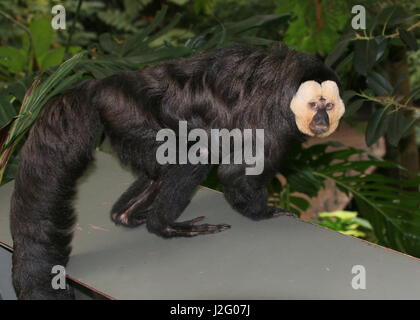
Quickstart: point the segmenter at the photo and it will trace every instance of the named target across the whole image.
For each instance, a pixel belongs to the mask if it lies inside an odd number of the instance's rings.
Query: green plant
[[[137,1],[123,0],[123,9],[109,8],[103,11],[99,11],[97,15],[103,22],[119,31],[130,32],[136,33],[140,31],[140,29],[146,25],[146,21],[139,19],[138,18],[139,13],[144,7],[152,2],[152,0],[141,0]]]
[[[319,54],[323,56],[332,50],[340,38],[340,34],[348,23],[349,18],[350,6],[349,2],[330,0],[326,1],[316,0],[311,1],[305,0],[287,1],[279,0],[276,10],[277,13],[292,13],[292,18],[282,40],[296,49],[314,54]]]
[[[396,164],[390,161],[385,161],[368,154],[368,160],[353,160],[366,152],[357,149],[345,146],[339,143],[328,143],[315,145],[308,148],[297,146],[288,155],[289,161],[285,164],[283,173],[288,183],[282,187],[276,179],[272,184],[272,191],[277,194],[274,204],[286,209],[299,213],[307,209],[309,205],[308,201],[297,194],[302,193],[311,197],[316,196],[319,190],[323,187],[326,180],[333,180],[337,188],[355,200],[359,213],[371,223],[375,236],[380,244],[420,257],[420,175],[405,180],[393,178],[377,172],[367,173],[367,168],[396,168]],[[338,150],[327,152],[328,147],[340,148]]]
[[[402,54],[400,66],[407,62],[404,57],[405,51],[414,51],[418,50],[417,40],[414,32],[416,28],[420,27],[420,23],[415,21],[417,15],[410,15],[401,5],[388,5],[381,7],[377,2],[366,3],[366,7],[372,6],[366,19],[367,23],[367,30],[360,31],[351,29],[343,34],[342,39],[326,58],[326,63],[346,74],[345,78],[345,87],[356,86],[358,92],[352,91],[347,92],[348,103],[345,118],[350,119],[359,109],[371,107],[373,111],[366,129],[366,142],[369,147],[384,135],[391,146],[397,147],[402,139],[411,133],[413,129],[418,123],[418,115],[409,111],[419,109],[411,102],[419,98],[420,88],[416,82],[410,91],[410,82],[403,84],[404,81],[408,81],[405,69],[395,70],[391,60],[395,60],[396,50]]]
[[[391,147],[401,147],[400,142],[412,134],[414,127],[419,125],[418,113],[411,112],[419,109],[413,101],[420,97],[420,89],[414,80],[412,89],[408,80],[406,51],[414,53],[419,49],[415,32],[420,25],[417,20],[418,5],[404,6],[398,1],[356,1],[316,0],[311,1],[300,0],[296,1],[279,1],[277,12],[292,12],[292,18],[282,40],[297,49],[326,57],[325,62],[336,69],[340,75],[345,88],[354,88],[346,92],[347,100],[346,120],[351,119],[362,108],[372,110],[366,130],[366,142],[369,147],[384,135]],[[367,30],[355,30],[351,28],[351,8],[353,4],[363,4],[367,11]],[[415,171],[417,160],[401,161],[402,164]],[[411,143],[415,143],[415,139],[411,139]]]
[[[0,73],[5,77],[12,77],[21,76],[37,70],[44,70],[52,66],[60,64],[64,59],[65,48],[56,44],[55,39],[55,33],[50,24],[50,20],[45,17],[40,17],[33,20],[28,27],[21,26],[25,31],[21,38],[21,42],[19,47],[7,46],[0,46]],[[73,52],[77,51],[77,48],[73,48]],[[19,25],[17,21],[13,22]]]
[[[327,212],[323,212],[319,213],[319,219],[315,222],[322,226],[339,232],[346,235],[350,235],[355,237],[359,237],[363,238],[366,237],[366,233],[359,228],[361,227],[368,230],[372,230],[372,226],[367,220],[357,217],[358,213],[356,212],[348,211],[340,210],[342,211]]]

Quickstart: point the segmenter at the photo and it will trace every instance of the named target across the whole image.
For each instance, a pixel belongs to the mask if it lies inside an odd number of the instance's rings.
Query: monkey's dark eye
[[[316,102],[309,102],[309,104],[310,108],[315,109],[316,109],[317,105]]]
[[[330,110],[333,109],[334,105],[335,104],[329,103],[327,103],[326,106],[326,110]]]

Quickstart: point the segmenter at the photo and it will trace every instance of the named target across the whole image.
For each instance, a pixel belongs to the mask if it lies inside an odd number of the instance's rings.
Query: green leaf
[[[367,145],[370,146],[376,142],[380,137],[384,135],[386,129],[388,124],[386,120],[387,108],[380,108],[378,109],[377,109],[369,120],[366,130],[365,138],[366,142]]]
[[[16,111],[15,109],[8,99],[4,89],[0,93],[1,94],[0,99],[0,129],[4,127],[9,124],[16,115]]]
[[[109,33],[104,33],[99,36],[99,43],[102,50],[108,53],[112,53],[116,54],[118,49],[118,45],[116,42]]]
[[[357,215],[357,212],[350,211],[338,210],[339,211],[327,212],[322,212],[318,214],[320,218],[321,216],[322,218],[326,217],[335,217],[341,220],[350,220],[354,219]]]
[[[17,99],[17,101],[22,102],[26,91],[27,91],[28,88],[20,81],[16,81],[16,82],[9,84],[7,88],[7,92]]]
[[[69,88],[76,84],[80,82],[83,76],[83,72],[78,72],[74,74],[65,78],[54,86],[50,93],[46,96],[45,100],[48,101],[55,96],[61,93],[67,88]]]
[[[151,47],[160,47],[166,45],[175,46],[179,44],[180,42],[184,42],[189,39],[190,39],[195,36],[192,32],[185,29],[172,28],[172,29],[163,34],[149,43],[150,48]],[[139,49],[139,54],[141,54],[141,52]],[[135,53],[137,50],[133,52]]]
[[[402,134],[402,137],[406,137],[416,125],[417,123],[418,125],[418,119],[416,118],[414,118],[410,120],[409,119],[405,119],[407,120]]]
[[[420,96],[420,86],[411,90],[404,98],[405,103],[407,103],[411,100],[415,100],[419,98]]]
[[[26,52],[22,49],[18,49],[10,46],[0,46],[0,64],[4,66],[12,73],[19,73],[24,71],[27,63],[27,56]]]
[[[319,178],[314,175],[312,170],[308,168],[298,168],[301,170],[297,170],[292,174],[287,177],[292,191],[296,192],[300,192],[306,194],[311,197],[317,196],[318,192],[322,186],[322,183]]]
[[[357,40],[355,43],[354,55],[353,60],[353,65],[355,69],[358,73],[366,76],[371,69],[376,60],[378,53],[378,43],[374,40]]]
[[[408,48],[414,51],[418,50],[418,46],[416,37],[413,32],[404,30],[405,29],[400,28],[399,31],[400,36],[401,40],[405,43]]]
[[[31,33],[35,54],[38,60],[45,54],[49,51],[54,35],[54,31],[51,26],[50,19],[46,18],[37,18],[32,21],[29,27]]]
[[[277,21],[282,20],[290,16],[289,14],[272,14],[268,15],[256,15],[244,20],[237,22],[230,23],[226,23],[225,26],[227,32],[233,35],[237,34],[242,33],[251,29],[258,28],[270,23]]]
[[[381,35],[374,38],[377,44],[377,52],[376,54],[375,61],[381,60],[379,59],[384,55],[386,48],[387,50],[388,43],[388,39]]]
[[[147,40],[148,36],[154,31],[162,25],[167,12],[167,7],[165,4],[157,13],[153,22],[148,25],[145,29],[129,38],[123,44],[120,49],[119,56],[129,56],[132,50],[142,48]]]
[[[387,131],[387,139],[390,144],[395,147],[397,147],[400,140],[403,136],[406,128],[407,122],[402,110],[399,110],[390,114],[389,127]]]
[[[72,46],[68,47],[68,50],[69,54],[73,56],[73,55],[77,55],[76,54],[81,52],[82,50],[83,49],[79,46]]]
[[[335,63],[337,62],[339,58],[343,56],[343,55],[348,49],[348,48],[351,38],[352,35],[349,34],[349,35],[339,42],[331,52],[330,52],[325,60],[325,64],[330,67]]]
[[[364,102],[364,100],[360,99],[351,103],[350,105],[346,106],[345,115],[344,113],[344,118],[348,119],[349,118],[353,116],[362,106]]]
[[[372,226],[369,222],[368,220],[361,218],[357,217],[356,216],[353,220],[362,227],[369,230],[372,230]]]
[[[310,205],[310,203],[305,199],[301,197],[294,196],[290,196],[289,199],[289,201],[302,211],[304,211],[308,209]]]
[[[386,6],[380,13],[378,21],[381,24],[387,26],[391,26],[400,23],[409,17],[409,16],[402,6],[398,5],[393,5],[389,6]]]
[[[152,42],[153,43],[159,39],[164,37],[173,32],[177,31],[178,30],[173,28],[178,24],[181,19],[182,15],[178,13],[172,18],[170,23],[168,24],[158,32],[148,38],[148,43],[152,46],[153,46]],[[188,30],[182,30],[181,28],[181,34],[185,35],[188,34]],[[133,53],[133,54],[140,53],[137,49]],[[190,33],[190,37],[194,34]],[[180,30],[179,28],[178,31]]]
[[[378,73],[371,71],[370,71],[367,76],[367,83],[370,88],[378,95],[382,95],[391,94],[393,90],[393,88],[389,82],[383,76]]]
[[[144,20],[135,20],[136,15],[130,12],[126,12],[109,8],[108,10],[97,12],[97,17],[108,25],[111,26],[120,31],[130,32],[135,33],[139,31],[139,26],[144,24]]]
[[[45,69],[52,66],[59,65],[62,61],[64,57],[65,49],[66,48],[57,48],[59,49],[54,49],[49,51],[41,57],[40,56],[39,61],[41,69]]]
[[[345,104],[347,104],[351,98],[352,98],[358,94],[356,91],[352,90],[345,90],[343,94],[343,100]]]

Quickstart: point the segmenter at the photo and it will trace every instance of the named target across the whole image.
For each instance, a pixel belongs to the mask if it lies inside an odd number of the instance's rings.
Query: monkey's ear
[[[335,106],[330,110],[328,111],[329,121],[329,129],[324,133],[318,136],[321,137],[325,137],[329,135],[335,131],[339,124],[339,120],[343,115],[345,111],[345,106],[340,96],[339,90],[337,85],[335,81],[328,80],[321,83],[322,92],[322,96],[326,99],[327,103],[331,103]]]
[[[290,107],[295,116],[296,124],[299,130],[303,133],[310,136],[314,136],[314,133],[310,130],[309,126],[316,112],[313,108],[310,108],[310,103],[319,101],[322,95],[322,88],[320,84],[315,81],[311,80],[302,83],[295,94],[291,102]]]

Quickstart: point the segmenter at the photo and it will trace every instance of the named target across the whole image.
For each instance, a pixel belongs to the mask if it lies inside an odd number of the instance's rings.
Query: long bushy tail
[[[52,288],[52,269],[54,265],[66,266],[71,249],[70,244],[75,218],[71,202],[75,194],[76,181],[83,173],[92,159],[92,155],[100,122],[97,108],[90,103],[95,81],[88,81],[54,99],[47,105],[31,130],[28,138],[20,154],[20,163],[15,182],[15,188],[11,204],[11,228],[14,245],[13,260],[13,283],[19,299],[63,299],[72,298],[71,291]]]

